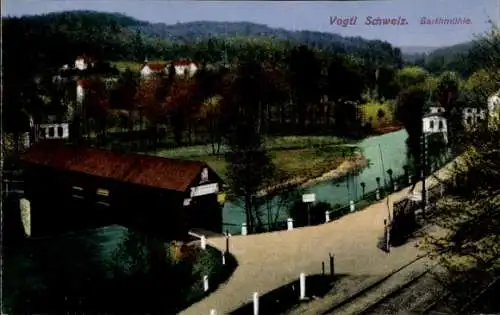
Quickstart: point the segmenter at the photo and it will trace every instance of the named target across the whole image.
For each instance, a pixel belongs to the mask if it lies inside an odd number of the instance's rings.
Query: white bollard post
[[[330,220],[330,213],[327,209],[327,211],[325,211],[325,223],[328,223]]]
[[[206,238],[203,234],[200,239],[201,241],[201,247],[204,251],[206,248]]]
[[[410,175],[408,175],[408,184],[410,184],[411,186],[412,182],[412,176]]]
[[[222,253],[222,265],[225,265],[226,263],[226,253],[224,250]]]
[[[204,292],[207,292],[209,290],[209,286],[208,277],[206,274],[204,277],[203,275],[203,280]]]
[[[258,292],[254,292],[253,295],[253,305],[254,315],[258,315],[259,313],[259,297]]]
[[[306,280],[305,273],[301,273],[300,276],[300,300],[304,300],[306,296]]]
[[[353,200],[350,200],[350,210],[352,213],[355,209],[355,205]]]
[[[241,235],[246,236],[248,234],[247,223],[245,222],[242,223],[241,231]]]
[[[377,188],[376,191],[376,200],[380,200],[380,189]]]
[[[289,231],[293,230],[293,220],[292,218],[288,218],[287,221],[287,228]]]
[[[217,313],[215,309],[211,309],[210,311],[210,315],[217,315]]]

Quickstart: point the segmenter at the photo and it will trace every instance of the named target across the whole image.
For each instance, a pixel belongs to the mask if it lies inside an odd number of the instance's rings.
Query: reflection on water
[[[157,239],[117,226],[113,226],[46,237],[32,238],[25,238],[12,210],[4,208],[9,214],[5,223],[20,228],[4,231],[3,262],[3,277],[2,281],[3,297],[2,313],[17,314],[66,314],[70,313],[85,314],[105,313],[110,314],[163,314],[176,313],[194,298],[199,296],[199,273],[210,274],[212,266],[206,266],[201,262],[184,262],[173,259],[169,248],[163,240]]]

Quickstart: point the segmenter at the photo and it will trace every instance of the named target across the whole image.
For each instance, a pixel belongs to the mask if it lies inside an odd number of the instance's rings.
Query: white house
[[[489,122],[491,123],[500,121],[499,120],[500,98],[500,89],[499,91],[488,98],[488,102]]]
[[[431,112],[423,116],[422,121],[422,129],[424,134],[442,133],[444,138],[445,142],[447,142],[447,121],[442,112],[438,112],[434,113]]]
[[[436,133],[447,132],[447,122],[446,118],[441,115],[441,113],[430,113],[423,116],[423,129],[424,133]]]
[[[67,123],[50,123],[46,124],[40,124],[38,127],[39,133],[39,137],[42,139],[68,139],[69,137],[69,124]]]
[[[140,69],[141,76],[144,77],[148,77],[154,74],[160,75],[162,74],[166,74],[167,72],[167,65],[164,63],[152,63],[145,61],[145,62]]]
[[[90,65],[90,67],[94,66],[94,60],[86,56],[78,56],[75,61],[74,65],[75,69],[82,70],[86,70]]]
[[[486,111],[485,109],[473,108],[468,107],[463,109],[463,113],[464,125],[468,127],[471,127],[476,124],[486,119]]]
[[[188,76],[192,76],[198,71],[199,67],[197,63],[193,61],[189,60],[181,59],[182,60],[177,60],[172,62],[177,76],[182,76],[186,75]],[[168,73],[168,69],[167,67],[167,71]]]

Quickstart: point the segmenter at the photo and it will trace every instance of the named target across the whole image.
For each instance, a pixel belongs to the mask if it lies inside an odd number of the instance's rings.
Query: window
[[[441,119],[438,124],[438,126],[439,130],[443,130],[444,126],[443,122]]]
[[[431,130],[434,129],[434,122],[435,121],[431,120],[429,122],[429,127]]]
[[[73,186],[72,189],[72,197],[79,199],[83,199],[83,188],[78,186]]]
[[[55,134],[55,132],[54,127],[49,127],[48,130],[48,134],[49,138],[53,138]]]
[[[105,196],[105,197],[109,196],[109,190],[100,188],[98,190],[97,188],[96,194],[101,196]]]
[[[58,137],[62,138],[64,134],[64,130],[62,126],[58,126],[60,127],[57,127],[57,132],[58,130],[57,134],[58,132]]]
[[[110,206],[109,199],[109,194],[110,194],[109,190],[101,188],[98,188],[96,191],[97,198],[95,199],[97,200],[96,203],[98,206],[104,207],[108,207]]]

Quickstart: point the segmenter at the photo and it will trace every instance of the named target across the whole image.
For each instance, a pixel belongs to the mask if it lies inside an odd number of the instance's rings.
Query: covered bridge
[[[46,234],[70,225],[69,229],[117,224],[136,228],[176,239],[183,238],[191,228],[201,228],[221,233],[222,221],[222,205],[217,201],[222,185],[220,177],[204,162],[164,158],[135,154],[124,154],[101,149],[79,147],[55,142],[46,142],[35,145],[26,151],[22,159],[25,165],[25,197],[30,201],[32,234]]]

